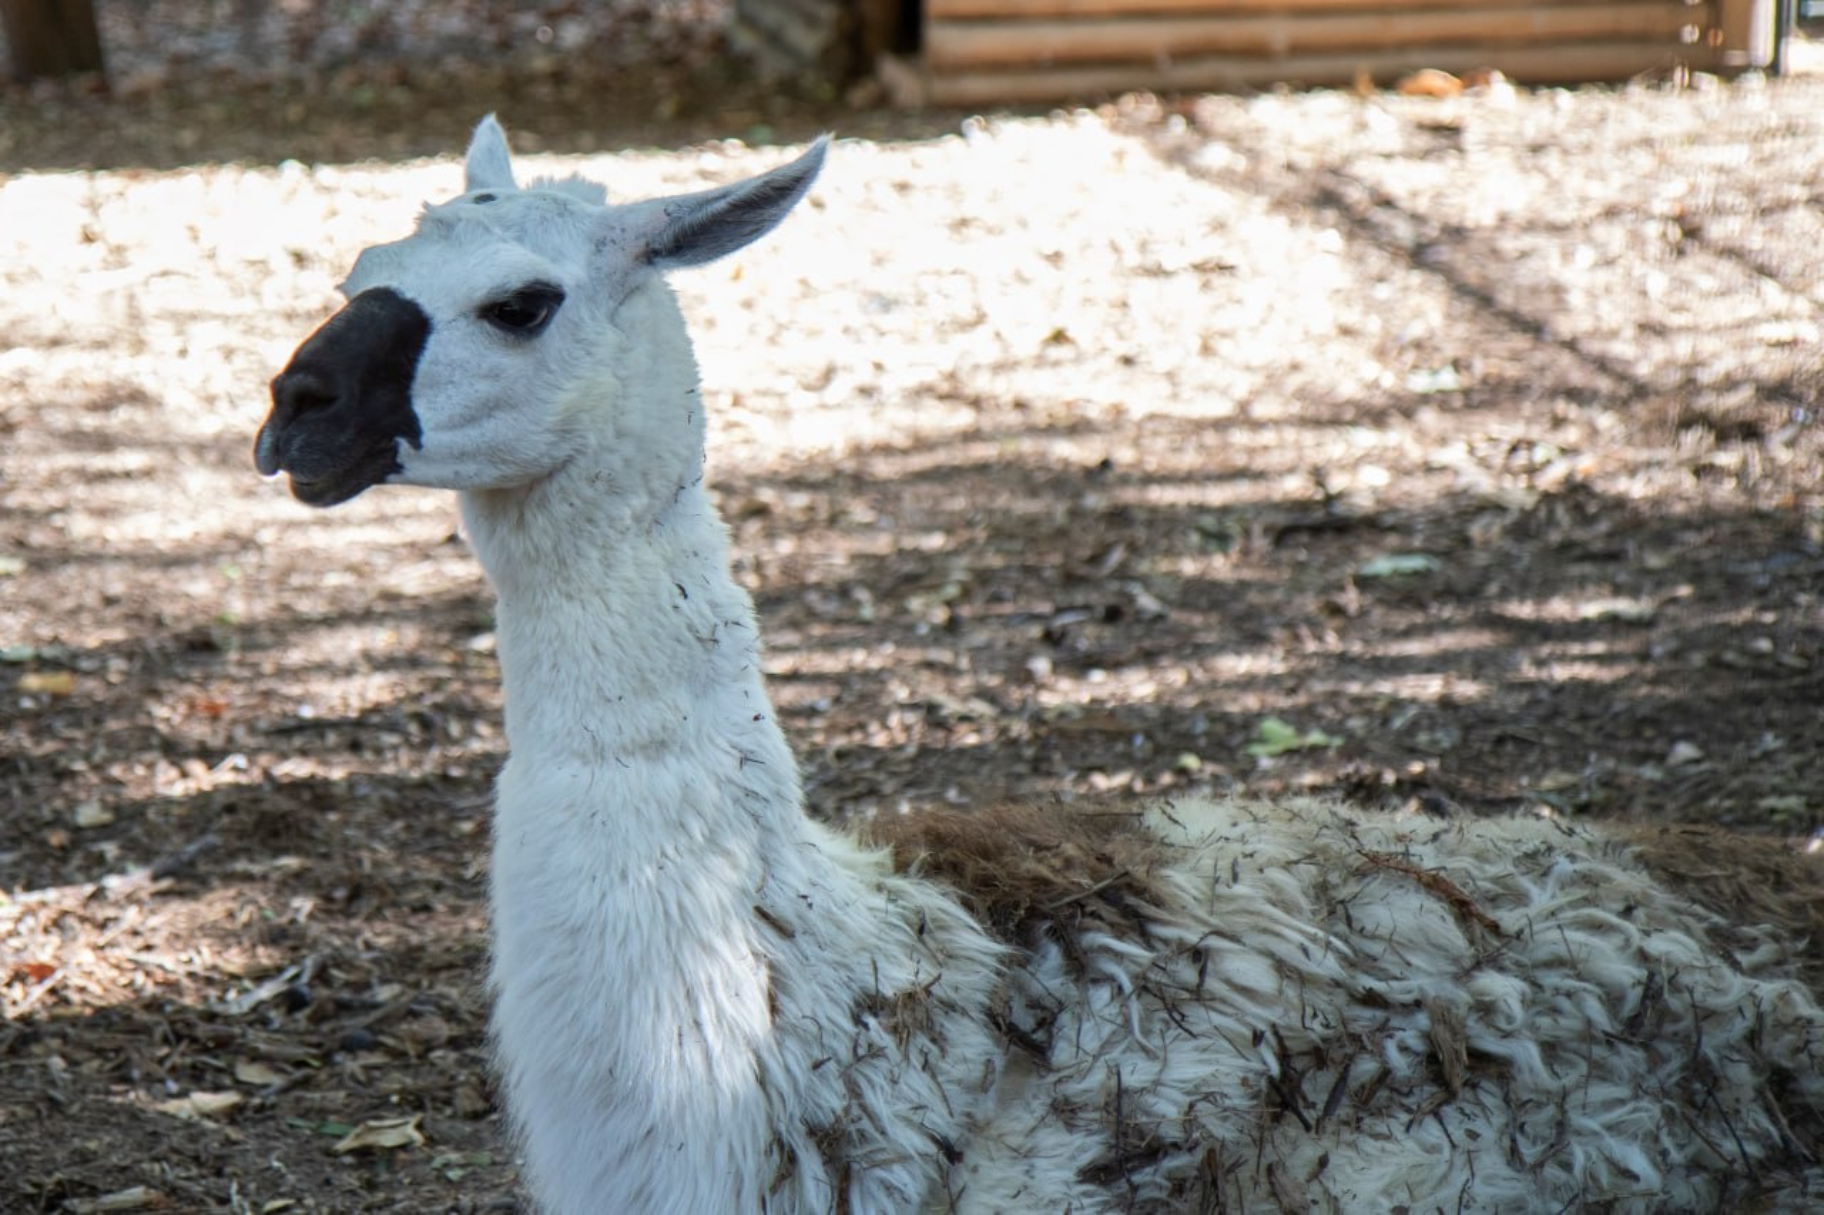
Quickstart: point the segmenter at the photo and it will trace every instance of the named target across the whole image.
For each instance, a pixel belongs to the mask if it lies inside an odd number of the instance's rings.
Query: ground
[[[489,600],[444,494],[388,488],[319,514],[254,475],[248,453],[270,375],[335,304],[334,285],[360,246],[403,233],[420,201],[454,192],[465,126],[496,106],[521,142],[536,169],[599,175],[619,197],[693,188],[777,164],[787,143],[831,125],[843,136],[809,205],[761,247],[676,281],[698,338],[714,426],[711,472],[770,643],[769,673],[817,814],[837,820],[1018,796],[1301,789],[1446,813],[1719,823],[1803,841],[1824,825],[1824,430],[1817,419],[1824,276],[1824,88],[1813,81],[1482,94],[1443,101],[1334,93],[1126,101],[1048,116],[895,115],[777,94],[695,59],[649,91],[623,72],[615,96],[671,102],[574,113],[579,85],[384,74],[374,94],[297,103],[282,86],[163,80],[112,99],[41,88],[0,99],[0,820],[0,1211],[513,1211],[516,1173],[486,1068],[484,970],[489,781],[503,754]]]

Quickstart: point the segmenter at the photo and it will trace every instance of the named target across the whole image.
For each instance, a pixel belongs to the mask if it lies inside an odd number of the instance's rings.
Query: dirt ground
[[[248,453],[269,377],[335,303],[334,286],[360,246],[403,233],[420,201],[454,192],[465,124],[495,106],[545,169],[601,176],[618,197],[691,188],[776,164],[783,141],[832,125],[844,136],[810,204],[762,246],[676,281],[696,330],[715,427],[711,470],[770,639],[770,674],[818,815],[843,819],[1014,795],[1304,789],[1443,812],[1702,821],[1805,840],[1824,826],[1824,312],[1824,82],[1525,93],[1436,101],[1338,93],[1126,102],[1043,117],[898,116],[775,94],[735,79],[718,101],[566,112],[577,84],[417,88],[409,73],[359,106],[171,87],[113,99],[43,91],[0,98],[0,1111],[0,1211],[514,1211],[515,1170],[485,1066],[484,911],[489,781],[503,754],[489,600],[444,494],[390,488],[315,514],[254,474]]]

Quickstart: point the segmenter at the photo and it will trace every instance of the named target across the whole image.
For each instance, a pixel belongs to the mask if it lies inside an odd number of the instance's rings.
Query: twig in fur
[[[1124,869],[1086,888],[1043,905],[1043,910],[1047,913],[1053,913],[1067,906],[1087,900],[1129,878],[1129,872]]]
[[[1497,935],[1504,935],[1504,931],[1498,921],[1481,909],[1468,893],[1440,873],[1419,868],[1391,853],[1364,851],[1360,854],[1370,866],[1402,874],[1446,901],[1460,916]]]

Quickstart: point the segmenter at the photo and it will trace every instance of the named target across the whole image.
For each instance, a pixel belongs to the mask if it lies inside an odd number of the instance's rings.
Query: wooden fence
[[[1729,72],[1771,64],[1776,0],[1071,0],[737,0],[737,19],[746,41],[774,58],[841,77],[877,68],[895,100],[903,103],[966,106],[1046,102],[1144,89],[1159,91],[1225,91],[1277,84],[1328,85],[1370,80],[1383,84],[1418,68],[1497,69],[1523,84],[1621,80],[1644,73],[1690,70]]]

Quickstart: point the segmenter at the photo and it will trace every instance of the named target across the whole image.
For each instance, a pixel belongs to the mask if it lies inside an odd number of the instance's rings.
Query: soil
[[[1370,806],[1720,824],[1804,841],[1824,825],[1824,430],[1817,419],[1824,276],[1824,85],[1814,81],[1472,94],[1445,100],[1339,93],[1125,101],[1048,116],[899,115],[780,93],[693,49],[590,91],[586,77],[362,60],[344,68],[367,101],[221,72],[105,95],[45,88],[0,97],[0,1002],[0,1211],[513,1211],[521,1200],[485,1058],[485,908],[489,782],[503,755],[489,599],[444,494],[384,488],[327,514],[307,511],[249,465],[267,379],[335,304],[334,285],[359,247],[403,233],[420,201],[452,192],[465,126],[498,107],[537,171],[584,171],[624,198],[729,180],[779,161],[772,144],[833,125],[844,136],[810,204],[762,246],[676,281],[697,335],[714,428],[711,472],[770,641],[770,675],[817,814],[837,820],[1018,797],[1320,790]]]

